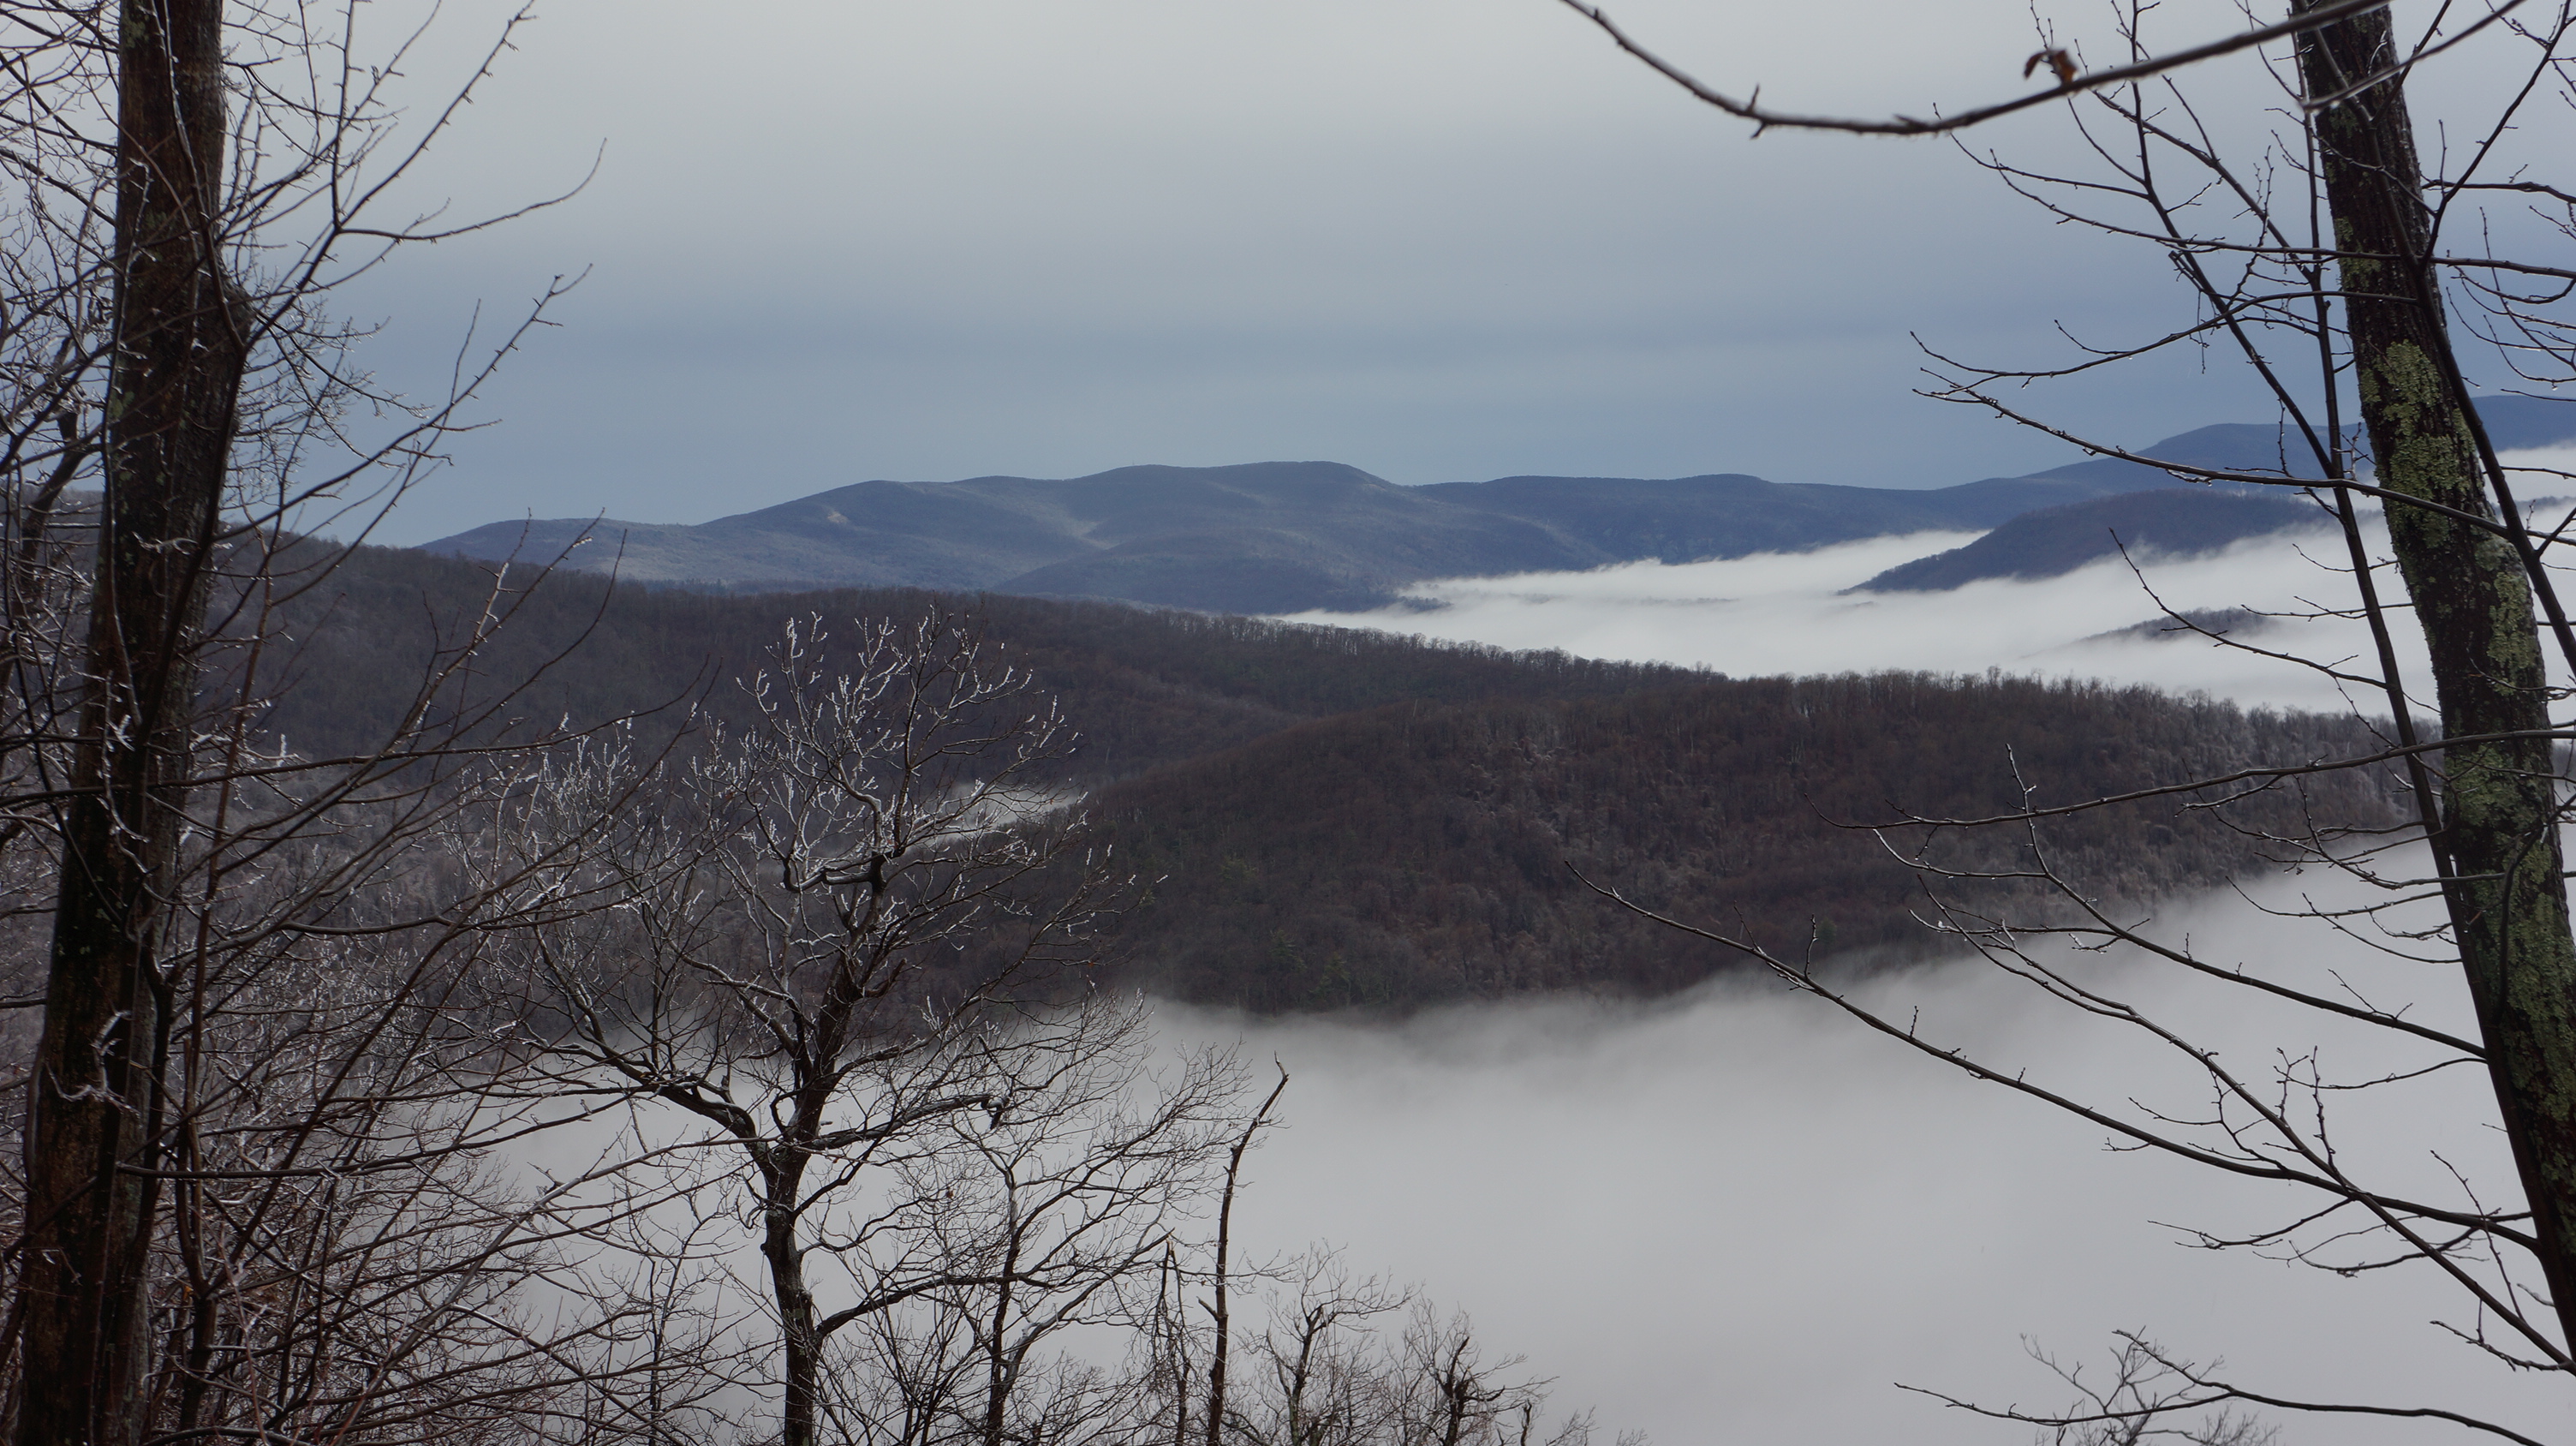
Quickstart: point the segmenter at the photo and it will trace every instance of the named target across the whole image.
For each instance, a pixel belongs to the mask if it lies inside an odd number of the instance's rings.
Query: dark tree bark
[[[28,1126],[28,1226],[20,1348],[24,1383],[17,1438],[26,1446],[125,1446],[140,1435],[148,1342],[143,1308],[153,1191],[145,1173],[160,1110],[158,1061],[167,1025],[153,953],[165,922],[189,769],[195,645],[204,620],[205,570],[226,476],[248,343],[222,269],[218,222],[225,150],[221,0],[125,0],[119,12],[114,354],[108,404],[102,530],[50,969]]]
[[[2522,558],[2495,532],[2392,498],[2386,508],[2394,552],[2427,641],[2446,737],[2526,733],[2528,738],[2452,746],[2444,750],[2440,830],[2433,843],[2498,1097],[2531,1209],[2541,1262],[2566,1340],[2576,1346],[2576,955],[2563,888],[2554,761],[2541,642]],[[2485,458],[2449,342],[2440,289],[2430,266],[2431,224],[2387,10],[2379,8],[2302,33],[2297,47],[2303,84],[2311,96],[2339,95],[2378,75],[2387,77],[2322,110],[2315,122],[2362,412],[2383,487],[2472,516],[2493,518]],[[2295,0],[2294,12],[2320,9],[2323,0]]]
[[[1209,1406],[1206,1423],[1207,1446],[1220,1446],[1227,1409],[1226,1396],[1231,1324],[1228,1270],[1232,1206],[1238,1188],[1242,1161],[1290,1080],[1283,1064],[1279,1080],[1230,1149],[1221,1195],[1213,1275],[1213,1298],[1210,1307],[1214,1330],[1209,1380]],[[1291,1407],[1291,1436],[1294,1440],[1295,1414]]]
[[[764,1216],[762,1251],[769,1268],[774,1300],[779,1313],[783,1351],[783,1446],[814,1446],[818,1439],[818,1410],[823,1339],[815,1299],[804,1268],[804,1246],[799,1239],[805,1154],[794,1144],[772,1146],[777,1159],[761,1163]]]

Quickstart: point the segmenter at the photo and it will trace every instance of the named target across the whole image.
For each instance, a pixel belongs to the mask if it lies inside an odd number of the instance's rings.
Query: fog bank
[[[2064,1406],[2073,1393],[2023,1354],[2024,1339],[2104,1372],[2112,1331],[2136,1328],[2248,1388],[2302,1399],[2464,1409],[2552,1439],[2576,1426],[2556,1384],[2515,1375],[2430,1322],[2475,1328],[2466,1296],[2419,1266],[2346,1278],[2278,1259],[2195,1248],[2185,1227],[2225,1231],[2286,1222],[2318,1201],[2160,1156],[2106,1149],[2108,1132],[1946,1066],[1766,980],[1738,976],[1661,1004],[1546,1002],[1457,1009],[1405,1024],[1235,1020],[1171,1008],[1166,1027],[1182,1037],[1231,1037],[1296,1071],[1286,1130],[1259,1157],[1250,1233],[1288,1247],[1318,1236],[1348,1241],[1356,1268],[1394,1272],[1473,1312],[1495,1345],[1560,1378],[1558,1401],[1671,1442],[2022,1442],[2030,1429],[1950,1410],[1893,1382],[2032,1409]],[[1424,583],[1412,591],[1436,608],[1302,619],[1590,656],[1698,665],[1740,676],[1894,669],[2106,678],[2264,705],[2343,711],[2355,702],[2318,671],[2184,637],[2128,632],[2168,608],[2290,614],[2236,635],[2258,646],[2369,672],[2374,648],[2360,620],[2329,615],[2354,595],[2339,536],[2319,531],[2250,540],[2204,558],[2107,560],[2054,579],[1985,581],[1941,593],[1845,594],[1886,567],[1967,543],[1975,533],[1925,534],[1717,562]],[[2207,1081],[1986,965],[1955,960],[1865,985],[1868,1002],[1940,1041],[2116,1112],[2206,1116]],[[2320,992],[2417,1003],[2412,1019],[2470,1031],[2453,966],[2407,962],[2268,909],[2358,900],[2349,881],[2310,873],[2168,909],[2160,936]],[[2100,958],[2085,975],[2263,1079],[2309,1050],[2344,1079],[2424,1066],[2431,1056],[2393,1036],[2313,1018],[2137,958]],[[2447,1203],[2463,1198],[2442,1161],[2461,1166],[2489,1201],[2519,1198],[2483,1073],[2463,1067],[2408,1085],[2401,1097],[2336,1096],[2343,1158]],[[2284,1443],[2459,1439],[2453,1428],[2270,1412]],[[2393,629],[2409,679],[2424,683],[2421,639],[2402,612]],[[2576,447],[2509,456],[2525,467],[2576,471]],[[2525,475],[2526,494],[2565,492],[2563,477]],[[2542,528],[2566,514],[2563,502],[2527,505]],[[2384,560],[2385,530],[2372,518],[2368,544]]]
[[[2324,570],[2339,560],[2343,544],[2329,531],[2250,539],[2213,555],[2183,560],[2140,559],[2144,580],[2117,556],[2051,579],[1979,581],[1951,591],[1845,595],[1846,590],[1902,562],[1964,545],[1979,534],[1962,532],[1885,537],[1819,549],[1677,565],[1637,563],[1584,572],[1441,580],[1409,589],[1437,609],[1299,614],[1296,619],[1516,648],[1558,648],[1575,655],[1704,666],[1738,676],[1901,670],[2095,677],[2277,706],[2340,711],[2345,705],[2331,678],[2194,637],[2098,636],[2161,617],[2157,599],[2178,611],[2239,608],[2288,615],[2238,637],[2265,648],[2330,659],[2366,658],[2371,652],[2367,629],[2355,619],[2312,616],[2350,593],[2348,577]],[[2409,629],[2400,629],[2409,665],[2420,667],[2422,648]]]
[[[1287,1250],[1320,1238],[1346,1243],[1355,1270],[1391,1272],[1472,1313],[1496,1350],[1527,1352],[1530,1373],[1558,1376],[1558,1406],[1597,1405],[1605,1428],[1646,1428],[1658,1442],[2021,1442],[2028,1428],[1979,1419],[1893,1388],[1895,1381],[2030,1407],[2062,1405],[2070,1393],[2021,1352],[2025,1335],[2064,1357],[2102,1357],[2112,1330],[2140,1328],[2194,1360],[2223,1356],[2239,1384],[2292,1396],[2471,1409],[2549,1433],[2569,1425],[2551,1384],[2520,1380],[2425,1322],[2472,1323],[2457,1293],[2415,1268],[2344,1279],[2307,1267],[2186,1247],[2168,1223],[2222,1229],[2286,1220],[2310,1200],[2162,1158],[2104,1150],[2105,1131],[1927,1059],[1775,984],[1737,977],[1675,1000],[1633,1006],[1571,1001],[1467,1007],[1409,1022],[1245,1021],[1166,1005],[1162,1028],[1176,1039],[1239,1038],[1247,1061],[1281,1060],[1293,1073],[1283,1130],[1256,1155],[1236,1237]],[[1952,963],[1873,982],[1864,993],[1900,1018],[1919,1005],[1922,1032],[2119,1111],[2128,1097],[2184,1115],[2207,1109],[2206,1082],[1985,966]],[[2237,1070],[2263,1076],[2282,1051],[2317,1047],[2330,1075],[2422,1064],[2427,1053],[2360,1027],[2322,1028],[2236,988],[2104,959],[2090,977],[2215,1044]],[[2333,989],[2329,968],[2378,1001],[2420,997],[2419,1020],[2465,1026],[2448,970],[2401,962],[2230,898],[2173,912],[2166,935],[2277,977]],[[2409,1087],[2403,1102],[2337,1101],[2348,1160],[2455,1201],[2434,1150],[2511,1198],[2511,1175],[2482,1076],[2455,1069]],[[2444,1430],[2273,1414],[2286,1443],[2448,1439]],[[2262,892],[2271,907],[2352,893],[2343,881],[2310,876]]]
[[[1897,670],[2100,678],[2233,699],[2243,704],[2344,712],[2344,687],[2319,671],[2185,634],[2130,631],[2163,625],[2164,613],[2243,609],[2273,617],[2230,633],[2234,641],[2369,673],[2376,648],[2360,619],[2332,615],[2355,599],[2345,544],[2330,529],[2256,537],[2203,557],[2111,557],[2052,579],[1988,579],[1942,592],[1846,593],[1889,567],[1973,542],[1976,532],[1933,532],[1877,538],[1825,548],[1669,566],[1648,561],[1581,572],[1430,581],[1407,591],[1434,608],[1297,614],[1297,620],[1603,658],[1702,666],[1738,676]],[[2576,446],[2508,452],[2533,525],[2545,531],[2568,518],[2567,482],[2576,475]],[[2428,712],[2421,637],[2401,613],[2393,633],[2401,661]],[[2387,562],[2385,524],[2370,513],[2363,528],[2374,561]],[[2399,593],[2393,568],[2377,569],[2383,590]],[[2385,714],[2384,698],[2366,697],[2364,711]]]

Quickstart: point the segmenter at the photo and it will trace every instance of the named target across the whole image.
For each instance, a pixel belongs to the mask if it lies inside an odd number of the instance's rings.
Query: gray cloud
[[[1668,475],[1732,469],[1800,481],[1939,484],[2053,464],[2064,445],[1908,395],[1920,360],[1908,333],[1983,359],[2060,356],[2059,320],[2090,340],[2150,334],[2189,309],[2155,256],[2051,225],[1944,146],[1777,134],[1756,142],[1634,67],[1550,0],[1207,5],[1191,0],[987,0],[973,6],[783,3],[727,25],[697,6],[565,2],[550,6],[412,184],[420,202],[486,212],[560,187],[607,147],[591,190],[560,209],[398,262],[349,299],[392,325],[373,358],[390,382],[427,386],[474,300],[499,314],[558,272],[592,272],[488,400],[503,425],[457,442],[455,467],[409,502],[389,535],[413,540],[524,512],[692,522],[871,476],[1065,475],[1130,463],[1332,457],[1411,483],[1533,472]],[[1729,8],[1640,0],[1621,18],[1717,80],[1804,105],[1913,109],[2011,90],[2030,43],[2028,10],[2001,2]],[[2232,366],[2181,358],[2053,390],[2049,415],[2126,443],[2267,410]],[[450,6],[441,44],[410,67],[423,96],[463,59],[493,5]],[[2026,158],[2070,154],[2062,120],[2032,116],[1983,140]],[[2214,69],[2198,83],[2229,102],[2259,95],[2258,81]],[[2176,32],[2233,23],[2230,7],[2193,0]],[[2101,45],[2104,18],[2085,10],[2058,21]]]

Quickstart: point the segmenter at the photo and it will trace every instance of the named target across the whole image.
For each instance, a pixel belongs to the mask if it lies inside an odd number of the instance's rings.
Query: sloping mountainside
[[[972,617],[1008,661],[1034,672],[1082,733],[1081,744],[1056,777],[1087,787],[1241,744],[1306,721],[1406,700],[1573,699],[1684,685],[1707,676],[1692,670],[1438,643],[1377,633],[1088,602],[891,589],[724,595],[618,587],[590,574],[512,569],[497,601],[509,620],[480,651],[465,695],[441,701],[453,708],[508,681],[522,685],[506,716],[545,724],[564,718],[584,726],[645,709],[648,734],[672,727],[694,699],[717,718],[742,718],[740,680],[756,672],[788,621],[814,619],[847,636],[858,619],[918,619],[934,606]],[[456,638],[495,593],[494,569],[413,551],[360,547],[326,580],[295,593],[280,623],[292,646],[271,648],[286,684],[263,720],[266,730],[306,756],[354,755],[371,747],[413,701],[436,637]],[[217,677],[207,686],[220,695],[232,685]]]
[[[434,555],[551,560],[571,548],[570,566],[639,581],[724,591],[903,586],[1121,600],[1218,612],[1274,612],[1383,605],[1404,584],[1437,577],[1574,569],[1645,559],[1677,562],[1799,548],[1906,531],[1990,527],[2031,510],[2173,484],[2172,475],[2134,462],[2097,458],[2031,475],[1929,490],[1780,484],[1734,474],[1663,480],[1531,476],[1407,489],[1336,462],[1280,462],[1209,468],[1138,466],[1062,481],[990,476],[949,483],[866,481],[761,510],[690,526],[582,519],[495,523],[425,545]],[[2301,474],[2279,427],[2223,424],[2164,439],[2146,453],[2182,464]],[[2520,397],[2482,403],[2500,446],[2529,446],[2576,437],[2576,409]]]
[[[1849,590],[1855,592],[1939,591],[1986,578],[2052,578],[2125,549],[2135,558],[2180,557],[2207,553],[2244,539],[2292,529],[2330,526],[2333,520],[2307,499],[2171,488],[2117,495],[2089,502],[2039,510],[2012,519],[1966,546],[1898,565]]]
[[[1573,883],[1563,859],[1649,903],[1788,946],[1815,934],[1821,954],[1864,957],[1920,947],[1915,879],[1868,837],[1825,821],[1996,811],[2015,800],[2008,747],[2046,800],[2070,799],[2267,759],[2296,760],[2367,744],[2357,724],[2257,715],[2135,691],[1922,677],[1729,681],[1714,675],[1102,604],[890,590],[732,596],[620,589],[574,574],[503,591],[510,622],[478,655],[468,694],[534,675],[510,715],[587,723],[700,695],[719,716],[740,713],[736,686],[789,618],[913,620],[935,605],[980,616],[990,642],[1057,694],[1085,740],[1057,777],[1086,791],[1103,836],[1155,884],[1124,937],[1126,979],[1186,998],[1263,1009],[1390,1007],[1541,989],[1649,992],[1677,987],[1734,961],[1629,916]],[[336,574],[294,593],[283,621],[288,683],[264,724],[306,755],[359,752],[410,705],[433,640],[483,609],[494,578],[478,565],[416,553],[360,548]],[[2241,836],[2169,804],[2059,829],[2060,861],[2095,887],[2135,899],[2222,880],[2255,862]],[[1950,861],[2019,862],[2019,834],[1996,832],[1938,841]],[[2363,780],[2344,780],[2316,799],[2322,815],[2379,818],[2383,806]],[[2254,822],[2287,826],[2292,799],[2258,799]],[[667,731],[679,713],[667,709],[642,725]]]
[[[1713,681],[1610,698],[1545,703],[1405,704],[1301,726],[1222,754],[1166,768],[1100,792],[1092,806],[1106,833],[1158,883],[1125,935],[1136,977],[1163,993],[1261,1011],[1395,1006],[1532,991],[1647,992],[1677,989],[1744,960],[1604,902],[1566,866],[1659,912],[1757,941],[1790,958],[1901,959],[1932,948],[1924,889],[1871,832],[1828,823],[1995,814],[2017,806],[2015,762],[2041,802],[2060,802],[2223,770],[2253,758],[2305,759],[2357,743],[2357,730],[2330,721],[2181,703],[2150,690],[1883,674],[1810,680]],[[2262,864],[2247,836],[2172,800],[2052,823],[2045,843],[2051,863],[2101,896],[2139,900],[2220,883]],[[2028,869],[2032,859],[2016,829],[1897,833],[1951,868]],[[2385,819],[2378,779],[2330,777],[2306,801],[2322,818]],[[1949,882],[1943,896],[1973,908],[2047,908],[2035,889]],[[2240,824],[2294,833],[2302,800],[2288,791],[2236,805]]]

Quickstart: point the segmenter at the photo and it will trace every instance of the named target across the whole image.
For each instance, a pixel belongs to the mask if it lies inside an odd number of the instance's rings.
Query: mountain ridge
[[[2255,536],[2334,525],[2332,515],[2295,495],[2284,497],[2167,488],[2136,492],[2025,513],[2008,520],[1966,546],[1905,562],[1847,590],[1851,594],[1944,591],[1986,579],[2054,577],[2122,551],[2136,558],[2201,556]]]
[[[1367,609],[1392,603],[1403,586],[1433,578],[1576,570],[1646,559],[1669,563],[1788,551],[1913,531],[1989,529],[2038,510],[2177,485],[2174,473],[2127,459],[2097,457],[2025,475],[1919,489],[1776,482],[1736,472],[1667,479],[1523,476],[1405,488],[1342,462],[1266,462],[1202,468],[1142,464],[1065,480],[988,476],[938,483],[867,480],[695,525],[559,518],[489,524],[422,545],[425,552],[487,560],[564,558],[567,566],[649,584],[738,593],[836,587],[911,587],[1086,598],[1245,614]],[[2302,476],[2285,427],[2217,423],[2150,444],[2142,453],[2185,466]],[[2480,403],[2499,447],[2516,448],[2576,439],[2576,412],[2544,399],[2506,397]]]

